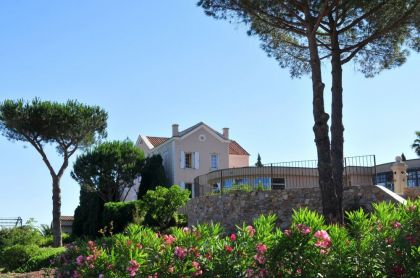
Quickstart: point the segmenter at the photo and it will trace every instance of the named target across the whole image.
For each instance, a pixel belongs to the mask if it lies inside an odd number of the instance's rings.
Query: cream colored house
[[[177,123],[172,125],[172,137],[160,137],[139,135],[136,145],[143,150],[146,156],[150,156],[156,154],[160,154],[163,160],[163,165],[167,176],[171,184],[178,184],[181,188],[191,190],[194,197],[194,189],[193,184],[196,177],[210,172],[219,169],[243,167],[249,166],[249,153],[244,149],[235,141],[229,138],[229,129],[224,127],[222,133],[218,132],[202,122],[179,132]]]

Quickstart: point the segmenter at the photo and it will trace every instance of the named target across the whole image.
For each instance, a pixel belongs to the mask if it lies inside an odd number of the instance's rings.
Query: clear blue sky
[[[109,140],[130,138],[135,141],[139,133],[160,136],[170,136],[172,123],[178,123],[181,130],[202,121],[219,130],[229,126],[231,137],[236,140],[252,155],[250,160],[253,164],[259,151],[264,163],[295,160],[316,159],[316,150],[313,139],[312,96],[309,76],[294,80],[260,49],[257,38],[246,36],[244,27],[206,17],[192,0],[176,1],[171,0],[159,1],[29,1],[0,1],[0,100],[39,97],[45,100],[65,101],[70,98],[85,103],[99,105],[109,112]],[[376,154],[378,162],[388,162],[403,151],[408,158],[416,158],[410,146],[415,137],[414,130],[420,130],[420,55],[412,54],[407,63],[400,68],[383,73],[373,79],[366,79],[349,65],[344,68],[344,102],[345,156]],[[37,152],[28,144],[10,142],[0,135],[0,217],[10,216],[33,217],[40,223],[51,223],[52,194],[51,177]],[[62,180],[62,215],[72,215],[78,203],[79,185],[70,178],[71,165]],[[49,154],[57,166],[60,160],[53,149]],[[324,75],[329,76],[329,65],[323,65]],[[326,94],[328,100],[330,84],[326,78]]]

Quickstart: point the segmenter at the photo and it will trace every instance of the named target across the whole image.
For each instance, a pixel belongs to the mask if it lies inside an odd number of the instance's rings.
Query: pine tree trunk
[[[53,232],[53,243],[54,247],[58,247],[62,246],[62,238],[61,233],[62,233],[60,220],[61,212],[61,195],[60,182],[60,178],[56,176],[54,177],[53,178],[53,194],[52,198],[53,202],[53,228],[52,226]]]
[[[331,26],[333,31],[331,35],[332,49],[331,65],[332,69],[331,73],[332,77],[332,87],[331,128],[331,149],[332,171],[332,177],[335,194],[337,199],[336,201],[337,211],[333,222],[338,223],[344,223],[342,203],[343,197],[343,172],[344,174],[343,160],[344,128],[342,118],[343,101],[342,96],[343,91],[342,84],[342,71],[338,35],[336,31],[335,23]]]
[[[319,182],[322,200],[323,214],[328,223],[335,223],[337,218],[337,211],[338,207],[337,200],[332,180],[332,169],[330,149],[329,129],[328,124],[329,115],[325,112],[324,105],[324,89],[325,85],[322,81],[322,77],[320,61],[316,40],[314,35],[308,34],[308,43],[310,52],[311,74],[313,93],[313,114],[315,123],[313,129],[315,136],[315,141],[317,149],[319,180]]]

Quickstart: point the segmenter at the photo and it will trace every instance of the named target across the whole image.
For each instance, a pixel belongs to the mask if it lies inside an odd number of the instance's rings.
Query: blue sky
[[[177,1],[166,0],[158,1],[0,1],[0,100],[21,98],[29,100],[36,96],[48,100],[64,101],[68,99],[76,99],[84,103],[102,106],[109,114],[109,140],[130,138],[135,141],[139,133],[158,136],[170,136],[172,123],[178,123],[181,130],[202,121],[219,130],[229,126],[231,137],[239,142],[251,155],[250,162],[255,163],[257,153],[261,154],[263,163],[297,160],[316,159],[316,150],[313,139],[312,96],[310,79],[307,75],[299,79],[290,79],[287,69],[282,69],[260,49],[257,38],[247,36],[243,26],[209,18],[191,0]],[[395,70],[384,72],[372,79],[366,79],[349,64],[344,67],[344,98],[345,156],[375,154],[379,163],[392,161],[395,156],[404,151],[408,159],[416,157],[410,146],[415,137],[414,132],[420,129],[420,84],[419,80],[420,55],[412,54],[405,65]],[[39,155],[29,144],[11,142],[0,136],[0,217],[12,216],[33,217],[40,223],[51,223],[52,195],[51,178]],[[70,178],[71,165],[62,180],[62,215],[72,215],[78,203],[79,185]],[[323,67],[326,84],[326,98],[329,105],[329,68],[326,63]],[[52,148],[49,154],[57,167],[60,160]]]

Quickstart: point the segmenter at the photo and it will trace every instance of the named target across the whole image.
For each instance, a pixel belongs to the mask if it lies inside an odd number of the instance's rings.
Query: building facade
[[[162,137],[139,135],[136,145],[143,150],[146,156],[161,155],[163,162],[165,173],[171,184],[176,184],[185,189],[191,190],[193,197],[195,194],[193,184],[196,177],[218,169],[244,167],[249,165],[249,153],[235,141],[229,138],[229,128],[224,128],[221,134],[202,122],[180,132],[177,124],[172,125],[172,137]]]

